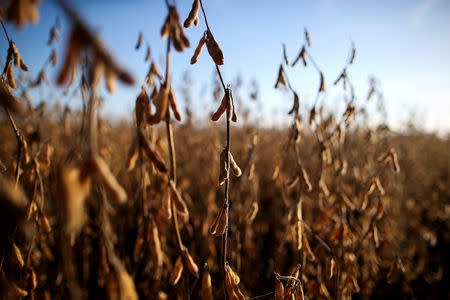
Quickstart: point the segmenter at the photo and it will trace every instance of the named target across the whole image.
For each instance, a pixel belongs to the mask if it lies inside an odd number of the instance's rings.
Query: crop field
[[[172,1],[167,1],[167,17],[160,28],[161,40],[167,47],[162,65],[149,58],[145,61],[149,70],[145,78],[134,78],[120,65],[79,13],[65,1],[56,1],[71,25],[70,36],[61,42],[67,46],[65,56],[59,58],[51,52],[41,71],[29,70],[8,28],[36,21],[39,11],[38,1],[13,1],[1,11],[2,37],[8,41],[0,84],[0,293],[1,299],[308,299],[445,299],[449,298],[450,193],[449,189],[450,139],[411,128],[396,132],[383,123],[369,126],[363,121],[364,104],[382,96],[374,79],[371,84],[367,98],[357,101],[348,71],[357,61],[356,47],[353,43],[340,75],[327,81],[316,63],[308,29],[303,32],[304,44],[291,62],[283,46],[278,74],[274,74],[274,87],[292,104],[292,110],[282,112],[290,125],[282,128],[261,127],[250,120],[251,111],[239,111],[230,86],[220,69],[226,55],[208,24],[207,13],[201,0],[194,0],[191,11],[179,11]],[[217,72],[216,111],[200,121],[192,117],[189,106],[182,110],[177,102],[182,96],[171,84],[173,57],[184,51],[192,52],[191,65],[199,59],[208,60]],[[136,88],[135,109],[126,121],[116,122],[100,116],[102,101],[99,90],[115,93],[117,81]],[[288,69],[293,68],[314,68],[319,79],[315,104],[304,112],[298,91],[291,85]],[[57,102],[35,104],[29,96],[34,88],[51,82],[53,86],[65,87],[82,104],[79,110]],[[319,100],[331,85],[342,86],[345,111],[331,112]],[[189,30],[205,31],[199,42],[189,41],[184,33]],[[49,45],[60,39],[57,22],[50,30]],[[48,78],[45,71],[59,63],[60,67],[55,81]],[[137,36],[136,50],[145,49],[144,34]],[[31,77],[17,76],[28,71],[36,75]],[[260,103],[265,95],[253,95]]]

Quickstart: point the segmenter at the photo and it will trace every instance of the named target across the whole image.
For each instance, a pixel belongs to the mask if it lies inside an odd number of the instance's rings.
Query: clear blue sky
[[[311,53],[325,75],[329,88],[324,100],[329,108],[340,112],[343,108],[338,99],[342,87],[331,87],[332,83],[339,74],[346,59],[351,41],[355,42],[357,50],[355,64],[349,68],[349,75],[355,86],[357,96],[362,99],[367,95],[369,75],[374,75],[380,80],[388,111],[390,124],[394,127],[401,126],[412,112],[416,112],[421,128],[450,132],[450,1],[444,0],[348,1],[340,0],[298,1],[269,1],[203,0],[211,29],[225,53],[225,64],[222,68],[225,82],[233,82],[239,73],[244,83],[242,90],[243,100],[247,99],[247,89],[253,79],[258,81],[260,89],[260,105],[264,105],[255,115],[276,124],[283,123],[292,102],[283,93],[273,88],[282,54],[282,44],[286,43],[288,55],[292,61],[303,42],[303,27],[308,27],[312,41]],[[152,55],[162,70],[165,43],[160,40],[159,32],[167,11],[163,0],[134,0],[128,1],[83,0],[71,1],[101,38],[117,60],[135,75],[138,85],[131,87],[119,85],[115,95],[105,97],[104,114],[131,120],[134,101],[148,68],[144,61],[145,49],[135,51],[138,32],[142,31],[152,50]],[[46,45],[50,28],[54,23],[57,15],[61,16],[63,44],[55,45],[60,58],[56,70],[60,68],[69,26],[64,15],[53,1],[44,1],[40,9],[41,17],[38,25],[30,25],[20,30],[7,23],[10,35],[17,45],[32,74],[36,76],[52,49]],[[215,105],[212,101],[211,90],[214,67],[205,49],[196,65],[188,64],[193,51],[205,28],[202,17],[199,26],[184,30],[192,45],[182,54],[174,53],[172,66],[175,87],[179,87],[183,72],[188,70],[195,83],[191,90],[195,107],[200,111],[211,111]],[[303,111],[311,107],[318,85],[318,76],[312,68],[296,67],[287,71],[293,86],[300,92]],[[177,1],[178,10],[182,19],[186,18],[191,6],[191,1]],[[0,38],[0,49],[3,63],[6,56],[7,44],[5,38]],[[45,92],[33,94],[33,100],[37,103]],[[50,79],[54,82],[56,72],[49,71]],[[78,99],[71,99],[72,104],[80,103]],[[256,109],[258,105],[248,104]]]

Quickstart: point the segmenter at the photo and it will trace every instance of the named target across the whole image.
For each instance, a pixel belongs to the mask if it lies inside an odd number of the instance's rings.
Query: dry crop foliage
[[[64,58],[58,73],[57,84],[63,85],[68,98],[80,93],[83,105],[81,111],[42,104],[34,108],[29,98],[30,91],[50,82],[45,72],[57,63],[56,49],[61,27],[58,19],[51,28],[48,42],[51,52],[35,76],[15,76],[14,71],[30,72],[7,30],[4,19],[20,26],[38,19],[38,1],[14,1],[6,8],[1,20],[8,46],[0,87],[0,101],[5,112],[0,119],[2,142],[0,149],[0,296],[10,299],[97,298],[120,299],[286,299],[365,298],[395,295],[407,298],[418,297],[442,298],[447,292],[441,283],[448,274],[448,259],[443,245],[449,244],[448,169],[448,141],[416,133],[411,137],[395,134],[382,124],[374,131],[358,124],[358,113],[371,98],[382,95],[373,81],[366,101],[354,96],[350,73],[357,52],[353,44],[348,58],[334,85],[342,83],[346,110],[339,115],[327,114],[323,96],[327,89],[325,76],[311,55],[311,37],[305,28],[304,43],[291,65],[285,45],[275,87],[282,89],[293,99],[292,123],[288,130],[264,130],[248,124],[230,129],[241,115],[236,109],[231,88],[224,83],[219,66],[225,63],[224,54],[210,28],[202,1],[195,0],[190,11],[179,14],[176,7],[167,1],[167,16],[161,28],[161,36],[167,43],[164,72],[160,71],[143,32],[139,33],[136,50],[144,49],[149,70],[138,91],[132,124],[112,125],[98,116],[100,83],[104,78],[107,92],[114,93],[116,79],[131,85],[135,80],[113,58],[84,20],[64,1],[57,1],[72,24]],[[221,101],[210,121],[225,119],[223,132],[192,126],[190,107],[185,108],[188,121],[177,127],[183,115],[177,101],[176,91],[171,84],[171,55],[189,50],[190,43],[183,27],[199,26],[205,22],[205,31],[193,52],[191,65],[198,60],[205,45],[217,71]],[[302,113],[300,89],[295,90],[288,77],[300,61],[305,68],[310,64],[317,70],[319,85],[313,108]],[[435,160],[423,155],[430,150]],[[188,16],[183,23],[180,15]]]

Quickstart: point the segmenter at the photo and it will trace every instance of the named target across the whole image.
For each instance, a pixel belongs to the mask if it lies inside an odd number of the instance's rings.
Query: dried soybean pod
[[[310,182],[309,177],[306,171],[303,167],[302,165],[301,170],[301,177],[303,181],[306,186],[307,191],[312,191],[312,186]]]
[[[296,172],[289,182],[285,184],[288,189],[292,189],[297,183],[299,179],[300,178],[299,173],[297,170]]]
[[[197,265],[190,254],[187,249],[184,249],[183,253],[184,255],[185,261],[189,271],[192,275],[198,278],[198,273],[199,269]]]
[[[331,279],[334,275],[336,268],[336,263],[334,258],[331,258],[330,263],[330,274],[329,279]]]
[[[354,62],[354,61],[356,54],[356,50],[354,42],[352,42],[352,50],[349,62],[349,64],[353,64]]]
[[[189,212],[186,204],[184,200],[183,200],[174,183],[171,179],[169,182],[170,184],[172,195],[172,200],[177,210],[180,214],[188,216],[189,214]]]
[[[241,170],[235,161],[230,151],[229,155],[230,161],[230,165],[231,169],[236,177],[240,177],[242,175],[242,171]]]
[[[227,266],[228,266],[231,277],[233,280],[234,285],[238,285],[240,281],[240,278],[237,273],[236,274],[228,263]]]
[[[316,259],[316,258],[311,248],[310,247],[309,243],[304,234],[303,237],[303,241],[304,249],[307,254],[308,257],[311,261],[315,261]]]
[[[167,191],[163,194],[162,201],[163,212],[167,219],[169,219],[172,217],[172,213],[171,200],[172,202],[171,195],[171,190],[169,186],[166,190]]]
[[[276,276],[275,293],[275,300],[283,300],[284,298],[284,287],[283,283],[279,280],[278,276]]]
[[[12,245],[13,249],[16,260],[21,268],[22,267],[25,265],[25,264],[20,250],[14,241],[13,240]]]
[[[152,251],[152,257],[153,261],[156,266],[161,267],[163,264],[163,253],[161,249],[161,243],[159,237],[158,229],[156,224],[154,220],[151,220],[148,231],[149,231],[149,239],[150,247]]]
[[[281,85],[288,86],[286,77],[285,72],[282,65],[280,65],[280,66],[277,79],[275,86],[275,88],[279,88]]]
[[[2,77],[1,79],[0,77],[0,104],[6,109],[14,113],[20,113],[22,110],[22,108],[19,101],[12,92],[9,86]]]
[[[223,65],[224,63],[224,56],[222,51],[219,45],[212,34],[209,30],[207,30],[206,35],[207,35],[206,39],[206,43],[208,51],[211,57],[216,65]]]
[[[133,140],[133,141],[130,146],[127,156],[125,167],[126,167],[127,171],[129,171],[133,170],[136,164],[138,156],[137,145],[138,145],[138,141],[136,137]]]
[[[135,109],[136,127],[138,127],[139,128],[143,120],[145,114],[146,116],[150,114],[150,111],[149,98],[146,91],[144,87],[143,86],[141,92],[136,99]]]
[[[154,124],[158,123],[166,116],[168,103],[168,88],[164,85],[162,85],[154,101],[156,107],[156,111],[155,114],[150,116],[150,119],[147,119],[148,123],[150,124]]]
[[[393,170],[397,173],[400,171],[400,167],[398,161],[397,155],[395,151],[393,150],[391,150],[391,162]]]
[[[252,222],[255,218],[259,210],[259,206],[257,202],[255,201],[253,201],[251,206],[247,214],[246,213],[246,218],[248,222]]]
[[[286,47],[284,43],[283,44],[283,57],[286,64],[287,65],[289,65],[289,61],[287,55]]]
[[[298,94],[295,91],[294,93],[294,103],[292,108],[288,113],[288,114],[292,114],[295,113],[295,116],[298,116],[299,112],[300,105],[299,98]]]
[[[228,225],[228,220],[227,215],[223,208],[223,211],[218,222],[216,230],[215,235],[223,235]]]
[[[223,96],[225,97],[223,97],[220,105],[216,112],[212,115],[211,120],[213,121],[217,121],[223,114],[226,110],[226,95]]]
[[[147,46],[146,52],[145,61],[149,61],[149,60],[151,57],[151,51],[150,46]]]
[[[181,122],[182,119],[177,106],[177,102],[176,101],[174,92],[172,88],[170,88],[168,96],[169,103],[172,110],[174,114],[175,119],[180,122]]]
[[[197,26],[199,25],[199,20],[198,15],[194,20],[194,25]]]
[[[228,152],[226,148],[224,148],[221,153],[220,155],[219,164],[219,177],[218,179],[219,185],[222,185],[225,181],[226,178],[228,178],[227,166],[227,152]]]
[[[161,29],[161,38],[163,39],[169,34],[170,20],[170,16],[169,14],[166,18],[164,23]]]
[[[296,225],[297,241],[297,250],[301,250],[303,245],[302,241],[303,235],[303,228],[304,226],[303,221],[298,221]]]
[[[304,300],[305,298],[303,290],[303,285],[301,284],[300,283],[296,289],[295,294],[296,300]]]
[[[231,90],[229,89],[227,89],[228,93],[230,98],[229,101],[231,104],[231,110],[232,110],[230,114],[231,114],[231,119],[233,122],[237,122],[237,114],[236,116],[234,101]]]
[[[307,65],[306,60],[306,50],[304,46],[303,46],[298,55],[294,61],[291,66],[293,67],[297,64],[300,59],[302,59],[302,61],[305,67]]]
[[[225,270],[225,277],[226,291],[230,300],[239,300],[239,299],[234,290],[233,285],[233,281],[230,273],[228,267],[226,267]]]
[[[384,213],[384,208],[380,197],[378,200],[377,206],[377,210],[375,216],[375,217],[377,220],[381,219]]]
[[[150,74],[156,75],[161,81],[163,78],[162,74],[161,74],[156,65],[153,60],[150,67]]]
[[[187,28],[189,28],[194,23],[195,19],[198,19],[198,13],[200,6],[200,1],[198,0],[194,0],[191,10],[188,17],[187,18],[184,23],[184,27]]]
[[[116,85],[116,75],[114,71],[112,69],[108,68],[107,68],[105,72],[105,76],[106,82],[107,91],[111,94],[114,93]]]
[[[139,49],[142,44],[143,40],[143,36],[142,32],[140,32],[138,38],[137,45],[136,43],[135,49]]]
[[[74,29],[71,33],[69,39],[68,48],[66,52],[67,53],[64,61],[62,69],[61,69],[56,82],[60,85],[66,83],[69,78],[69,76],[75,72],[75,67],[80,57],[81,53],[81,45],[80,40],[78,37],[79,29]]]
[[[224,211],[223,206],[218,213],[214,222],[211,226],[210,229],[210,234],[215,235],[223,214],[224,214]]]
[[[197,62],[198,58],[202,52],[202,50],[206,42],[206,39],[204,34],[201,39],[200,39],[198,44],[192,57],[190,62],[191,64],[195,64]]]
[[[138,262],[140,258],[142,249],[144,244],[144,236],[146,228],[141,222],[140,226],[138,226],[138,229],[136,241],[133,253],[133,258],[134,262]]]
[[[164,163],[157,154],[155,149],[150,145],[144,135],[139,130],[139,138],[140,144],[146,155],[150,160],[155,167],[162,173],[166,173],[167,172],[167,168]]]
[[[15,84],[13,69],[12,64],[13,63],[9,62],[7,67],[7,71],[6,76],[8,82],[11,87],[11,88],[15,89],[16,87],[16,82]]]
[[[23,71],[27,71],[29,70],[25,63],[24,62],[22,58],[20,58],[19,61],[19,66]],[[53,54],[52,57],[53,59]]]
[[[325,92],[326,90],[325,80],[324,76],[322,72],[320,72],[320,81],[319,92]]]
[[[92,162],[97,174],[100,178],[105,187],[111,194],[116,202],[121,203],[125,203],[127,199],[127,193],[119,183],[111,171],[106,163],[103,158],[96,154],[92,154],[91,161]]]
[[[304,29],[304,33],[306,41],[308,45],[308,47],[311,47],[311,42],[309,33],[306,27]]]
[[[201,290],[202,300],[213,300],[212,288],[211,277],[208,270],[207,265],[205,262],[205,269],[203,273],[202,280]]]
[[[170,278],[170,284],[172,285],[176,285],[181,277],[181,276],[183,269],[183,263],[182,258],[183,257],[179,256],[172,271]]]

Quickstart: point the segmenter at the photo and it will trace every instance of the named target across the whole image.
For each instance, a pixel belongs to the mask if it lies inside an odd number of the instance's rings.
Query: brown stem
[[[166,130],[167,138],[169,146],[170,164],[170,178],[176,185],[176,163],[175,148],[174,143],[173,132],[170,120],[170,112],[169,108],[167,108],[165,121],[166,125]],[[182,242],[178,221],[177,215],[177,211],[174,205],[173,200],[171,206],[173,217],[173,221],[176,233],[177,241],[179,248],[182,253],[185,247]],[[166,67],[165,82],[166,89],[170,88],[170,61],[171,54],[170,56],[171,41],[169,37],[167,44]]]
[[[17,141],[17,157],[15,175],[16,183],[15,181],[16,188],[17,186],[19,181],[20,173],[20,159],[22,155],[23,145],[22,139],[20,133],[8,108],[5,107],[9,120],[15,134]]]
[[[225,231],[222,237],[221,261],[223,274],[223,278],[225,279],[226,265],[227,261],[227,240],[229,225],[229,204],[228,197],[230,180],[229,182],[230,172],[229,168],[230,164],[230,117],[231,112],[230,110],[231,106],[230,89],[225,89],[226,105],[226,144],[225,148],[226,152],[226,167],[227,175],[225,179],[225,186],[223,206],[225,211],[226,221]],[[225,284],[225,280],[223,282],[224,295],[224,299],[227,299]]]

